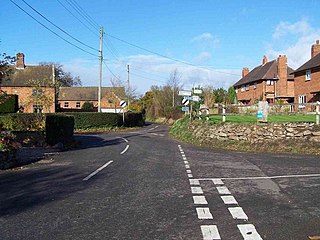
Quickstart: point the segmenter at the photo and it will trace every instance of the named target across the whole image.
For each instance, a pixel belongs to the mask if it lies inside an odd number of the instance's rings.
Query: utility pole
[[[128,100],[128,108],[127,108],[129,111],[130,103],[130,93],[131,95],[130,87],[130,83],[129,79],[130,81],[129,75],[130,77],[130,68],[128,64],[127,67],[127,71],[128,75],[127,82],[127,89],[128,87],[127,91],[128,97],[127,95],[128,99],[127,102]]]
[[[100,74],[99,79],[98,96],[98,112],[101,112],[101,94],[102,78],[102,71],[103,55],[103,35],[104,31],[102,26],[100,29],[100,42],[99,57],[100,63],[99,76]]]

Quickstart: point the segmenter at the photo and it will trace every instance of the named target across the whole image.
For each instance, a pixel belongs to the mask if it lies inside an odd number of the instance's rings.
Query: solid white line
[[[125,149],[120,153],[122,155],[123,154],[128,150],[129,146],[128,144]]]
[[[203,191],[201,187],[191,187],[191,190],[192,194],[203,194]]]
[[[199,205],[204,205],[208,204],[207,200],[206,200],[205,196],[193,196],[194,204]]]
[[[212,179],[213,183],[216,185],[223,185],[224,184],[222,180],[220,179]]]
[[[228,209],[231,214],[232,215],[234,219],[247,220],[248,220],[248,217],[247,216],[241,207],[229,207]]]
[[[224,204],[228,205],[231,204],[238,204],[238,203],[234,197],[230,195],[231,196],[221,196],[222,201],[223,199]]]
[[[197,214],[199,219],[213,219],[213,217],[209,209],[210,208],[196,208]]]
[[[199,180],[191,179],[189,179],[190,186],[191,185],[200,185],[200,184]]]
[[[83,181],[87,181],[88,180],[102,170],[112,163],[114,161],[110,161],[108,162],[93,172],[83,179]]]
[[[216,188],[220,195],[230,195],[231,194],[227,187],[223,186],[221,187],[216,187]]]
[[[218,229],[216,225],[201,225],[201,229],[203,237],[203,240],[221,240],[221,239]]]
[[[241,233],[244,239],[245,240],[263,240],[256,230],[255,226],[251,224],[239,224],[241,225],[237,225],[237,226]]]

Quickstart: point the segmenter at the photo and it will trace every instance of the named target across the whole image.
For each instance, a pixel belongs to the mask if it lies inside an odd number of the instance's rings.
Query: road
[[[215,150],[197,147],[179,142],[170,138],[166,126],[153,124],[133,132],[77,135],[76,138],[83,143],[80,149],[58,153],[25,168],[4,171],[0,171],[0,239],[172,239],[233,239],[260,240],[258,239],[308,239],[308,236],[320,236],[320,158],[315,156],[231,152],[223,150]]]

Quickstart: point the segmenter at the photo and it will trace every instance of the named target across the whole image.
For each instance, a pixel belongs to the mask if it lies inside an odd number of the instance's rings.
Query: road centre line
[[[99,172],[101,171],[113,162],[114,161],[110,161],[108,162],[93,172],[83,179],[83,181],[87,181],[88,180]]]
[[[125,149],[119,154],[121,155],[123,154],[128,150],[129,146],[128,144]]]

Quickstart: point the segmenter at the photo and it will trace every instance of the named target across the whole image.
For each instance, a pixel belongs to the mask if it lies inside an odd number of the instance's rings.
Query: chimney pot
[[[312,58],[314,57],[320,53],[320,40],[316,40],[316,42],[313,46],[312,44],[311,51],[311,58]]]
[[[249,72],[249,68],[245,67],[244,67],[242,71],[242,78],[246,76]]]
[[[268,61],[266,54],[265,56],[264,54],[262,64],[265,65]]]
[[[23,53],[17,53],[16,56],[16,69],[24,69],[25,67],[25,59],[24,59],[25,57]]]

